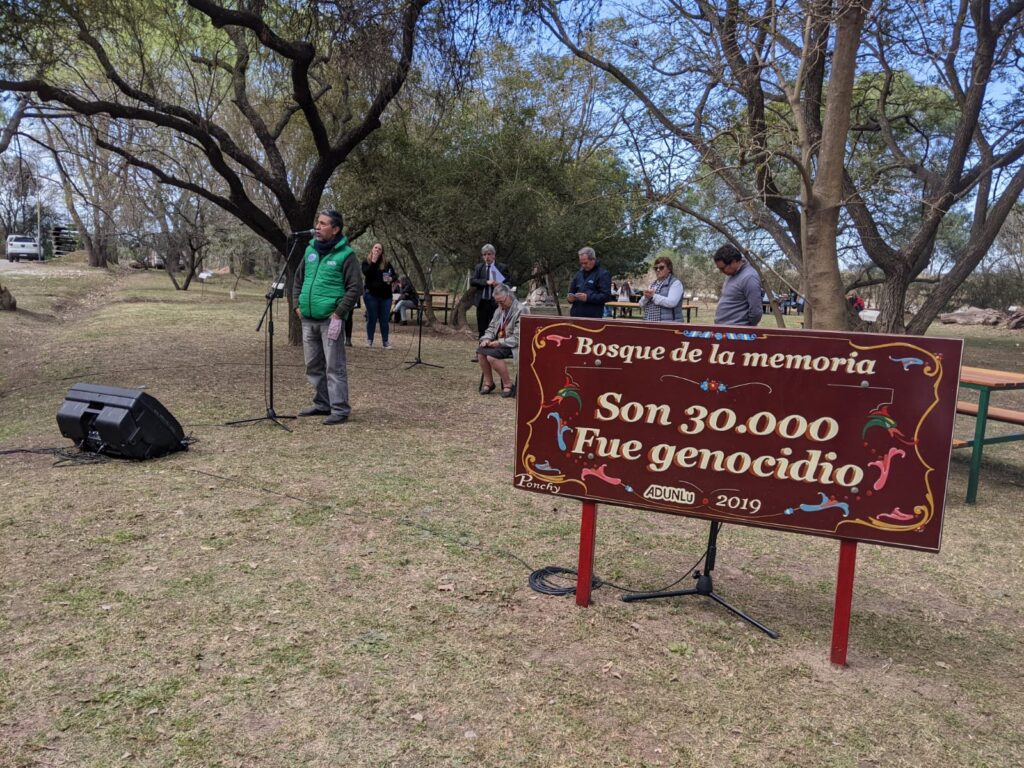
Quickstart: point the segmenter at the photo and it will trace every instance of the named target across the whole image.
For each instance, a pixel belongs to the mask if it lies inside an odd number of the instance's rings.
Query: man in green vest
[[[322,423],[329,425],[342,424],[348,420],[350,411],[345,349],[344,321],[351,313],[363,289],[360,265],[342,232],[343,216],[335,210],[325,210],[318,215],[312,238],[297,269],[293,283],[292,296],[296,312],[302,321],[302,335],[307,377],[314,390],[313,405],[300,411],[299,416],[326,416]]]

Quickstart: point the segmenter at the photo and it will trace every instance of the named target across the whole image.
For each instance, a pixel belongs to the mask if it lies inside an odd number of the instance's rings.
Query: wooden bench
[[[1024,412],[1004,408],[994,407],[989,407],[987,411],[987,419],[1024,426]],[[957,401],[957,413],[978,417],[979,407],[977,403],[966,401]]]
[[[418,307],[409,308],[408,311],[415,314],[419,309],[424,309],[429,306],[433,310],[443,312],[443,324],[448,325],[448,312],[454,312],[455,306],[454,298],[448,292],[431,292],[427,293],[420,293],[418,297],[419,301]],[[393,301],[392,308],[392,315],[395,322],[400,320],[397,307],[397,301]]]
[[[1024,389],[1024,374],[962,365],[960,373],[960,386],[976,390],[978,394],[978,402],[958,401],[956,409],[958,413],[975,418],[974,438],[970,440],[953,439],[953,448],[971,448],[971,455],[966,502],[970,504],[975,503],[979,481],[984,446],[1024,440],[1024,432],[986,437],[987,424],[989,420],[1024,426],[1024,412],[989,405],[991,393]]]

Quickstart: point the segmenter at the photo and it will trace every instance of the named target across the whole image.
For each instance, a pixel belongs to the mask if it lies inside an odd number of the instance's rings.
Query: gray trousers
[[[348,416],[351,411],[348,388],[344,331],[335,341],[328,338],[330,318],[321,321],[302,318],[302,336],[307,377],[314,390],[313,404],[319,409],[330,410],[332,415]]]

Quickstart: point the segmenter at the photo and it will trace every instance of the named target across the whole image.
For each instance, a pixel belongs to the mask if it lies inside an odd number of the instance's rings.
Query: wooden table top
[[[992,369],[962,366],[959,381],[963,384],[973,385],[995,389],[1013,389],[1024,388],[1024,373],[1017,373]]]
[[[640,307],[639,302],[610,301],[606,303],[607,306],[631,308],[636,308]],[[694,304],[682,304],[681,309],[699,309],[698,305]]]

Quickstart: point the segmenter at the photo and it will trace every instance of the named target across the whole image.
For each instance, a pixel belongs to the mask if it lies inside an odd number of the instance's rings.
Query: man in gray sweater
[[[726,244],[717,250],[713,257],[715,265],[726,277],[716,311],[715,325],[734,325],[757,326],[763,314],[761,298],[762,288],[758,273],[747,263],[738,249],[732,245]]]

